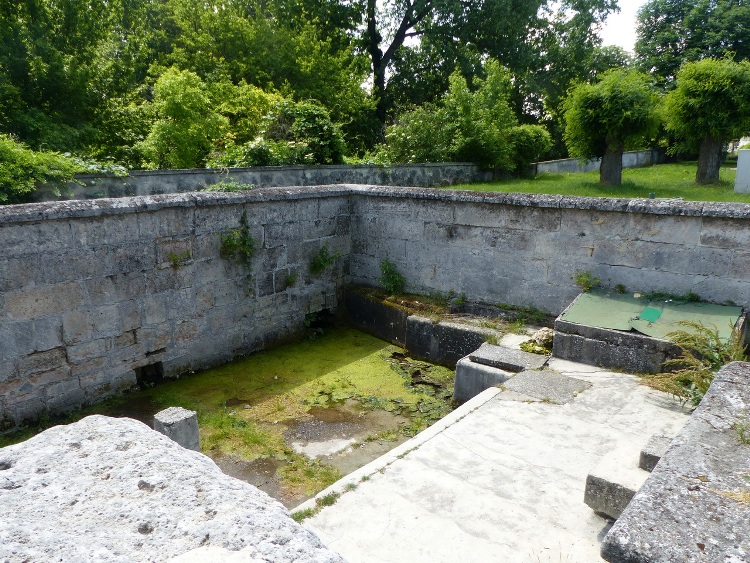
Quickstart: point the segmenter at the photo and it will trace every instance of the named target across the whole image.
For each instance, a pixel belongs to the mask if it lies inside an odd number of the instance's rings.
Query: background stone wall
[[[323,198],[318,190],[297,190],[292,194],[251,194],[238,197],[224,194],[178,195],[0,207],[0,421],[7,427],[46,412],[62,412],[135,385],[138,374],[152,375],[159,362],[166,376],[215,365],[264,347],[303,328],[305,314],[336,306],[338,290],[347,275],[350,244],[350,205],[347,193],[334,189]],[[244,211],[257,247],[250,278],[246,267],[220,257],[221,233],[239,227]],[[341,256],[330,269],[317,275],[309,274],[309,261],[324,244]],[[289,274],[297,275],[291,287]]]
[[[493,174],[472,163],[440,163],[436,164],[414,164],[383,166],[361,165],[282,166],[221,169],[162,170],[150,171],[131,171],[129,176],[121,178],[90,175],[77,176],[84,185],[69,185],[69,192],[60,197],[55,196],[52,189],[41,189],[34,194],[38,201],[52,201],[58,199],[84,199],[192,192],[222,181],[232,180],[253,185],[257,188],[325,185],[334,184],[358,184],[427,187],[451,186],[461,183],[492,181]]]
[[[708,300],[750,305],[750,205],[607,199],[341,185],[337,186],[256,190],[242,194],[200,193],[20,205],[0,207],[0,421],[7,427],[46,411],[63,411],[129,387],[159,363],[167,376],[214,365],[262,348],[303,328],[305,314],[337,306],[342,283],[379,284],[381,260],[388,258],[406,278],[408,291],[464,293],[471,300],[536,307],[557,314],[580,292],[571,278],[577,271],[588,271],[608,286],[622,284],[630,291],[693,292]],[[220,233],[237,228],[244,210],[257,246],[250,281],[246,268],[220,257]],[[333,268],[316,276],[309,273],[309,261],[324,244],[340,255]],[[296,274],[296,283],[289,288],[289,274]]]
[[[487,182],[493,180],[493,173],[471,163],[430,163],[381,166],[363,165],[291,166],[236,168],[226,170],[208,169],[133,171],[126,177],[108,177],[92,175],[79,175],[79,180],[85,185],[71,184],[67,193],[57,197],[52,188],[41,189],[33,194],[37,201],[51,201],[63,199],[86,199],[194,192],[221,181],[232,180],[253,185],[257,188],[349,184],[425,187],[442,187],[474,182]],[[537,172],[559,173],[598,170],[599,160],[582,163],[574,158],[537,163]],[[664,154],[654,150],[625,152],[623,156],[623,168],[647,166],[664,161]]]
[[[358,283],[377,284],[380,260],[387,257],[406,278],[408,290],[420,292],[435,291],[465,293],[469,299],[494,303],[533,306],[554,314],[561,312],[581,290],[570,278],[577,272],[588,271],[609,288],[621,284],[633,292],[695,293],[714,302],[732,301],[743,306],[750,304],[750,205],[654,200],[639,200],[446,191],[353,188],[362,195],[353,200],[352,280]]]

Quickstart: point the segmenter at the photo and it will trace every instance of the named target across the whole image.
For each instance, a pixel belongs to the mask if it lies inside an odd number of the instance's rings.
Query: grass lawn
[[[737,202],[750,203],[750,194],[738,194],[733,191],[736,172],[736,163],[728,163],[722,166],[719,184],[698,186],[694,182],[697,164],[693,161],[674,164],[666,164],[623,170],[623,183],[619,186],[606,186],[598,184],[599,172],[571,173],[543,173],[532,179],[513,179],[487,183],[463,184],[452,187],[452,189],[479,191],[512,192],[602,197],[647,198],[652,191],[656,198],[680,198],[691,201]]]

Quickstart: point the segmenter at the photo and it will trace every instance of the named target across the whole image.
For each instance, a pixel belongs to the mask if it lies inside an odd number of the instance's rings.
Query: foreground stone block
[[[227,476],[206,456],[187,450],[136,420],[91,416],[71,425],[54,427],[20,444],[0,449],[0,561],[164,561],[202,546],[211,546],[242,552],[250,560],[297,562],[343,562],[342,558],[325,547],[316,535],[295,523],[281,504],[249,484]]]
[[[197,413],[180,407],[171,407],[157,413],[154,417],[153,428],[158,432],[165,435],[177,443],[184,448],[196,451],[200,451],[199,429],[197,419]]]
[[[710,561],[740,562],[750,560],[750,445],[741,442],[737,424],[749,423],[747,407],[750,402],[750,363],[732,362],[720,370],[702,401],[650,476],[604,539],[601,554],[605,560],[615,563]]]
[[[636,466],[638,454],[637,447],[633,447],[628,443],[623,443],[604,456],[592,471],[587,476],[584,495],[584,502],[598,514],[615,520],[619,518],[629,503],[648,477],[648,472]]]
[[[476,363],[467,358],[460,359],[456,365],[456,372],[453,399],[459,402],[464,402],[472,398],[487,389],[503,383],[513,376],[512,373],[497,368]]]

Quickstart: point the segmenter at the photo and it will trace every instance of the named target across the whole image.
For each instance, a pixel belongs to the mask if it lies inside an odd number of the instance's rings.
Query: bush
[[[345,151],[345,143],[339,127],[333,123],[327,110],[321,105],[313,101],[297,102],[283,101],[277,105],[274,118],[270,121],[264,136],[268,140],[306,145],[310,160],[316,164],[342,164]]]
[[[381,261],[381,275],[380,282],[386,291],[394,295],[398,295],[403,293],[405,289],[405,279],[403,275],[398,272],[395,265],[386,259]]]
[[[521,173],[531,164],[540,160],[542,156],[550,150],[552,146],[552,140],[550,135],[544,127],[537,125],[522,125],[513,127],[509,131],[509,138],[513,151],[513,161],[516,167],[516,171]]]
[[[39,152],[33,151],[20,142],[16,142],[8,135],[0,134],[0,203],[21,203],[29,200],[28,195],[35,190],[38,184],[47,183],[55,185],[59,189],[72,180],[74,174],[88,171],[86,164],[81,160],[54,152]]]
[[[475,162],[487,168],[509,170],[513,168],[509,130],[516,122],[508,102],[510,94],[510,74],[493,59],[486,63],[487,79],[474,81],[475,91],[470,89],[465,79],[458,72],[451,75],[449,90],[438,103],[426,105],[401,115],[396,123],[387,129],[386,136],[386,145],[382,150],[389,161],[402,163],[429,162],[465,161]]]

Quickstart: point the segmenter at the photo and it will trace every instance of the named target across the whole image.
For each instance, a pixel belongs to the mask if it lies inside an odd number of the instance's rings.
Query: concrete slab
[[[547,370],[527,370],[518,374],[504,384],[504,388],[519,393],[556,404],[564,404],[570,402],[580,393],[591,387],[591,383],[580,379],[573,378]]]
[[[541,369],[547,362],[547,357],[501,346],[494,345],[487,343],[483,343],[477,350],[469,354],[469,359],[473,362],[513,372],[519,372],[530,369]]]
[[[643,448],[640,453],[639,460],[639,467],[644,470],[650,472],[653,470],[661,458],[666,452],[672,440],[672,437],[660,435],[655,435],[650,438],[648,442]]]
[[[388,454],[319,493],[318,498],[335,491],[342,494],[335,503],[304,522],[306,526],[318,533],[325,543],[352,562],[436,562],[538,561],[598,562],[600,543],[610,524],[582,503],[586,476],[599,459],[624,439],[634,443],[637,451],[654,433],[673,434],[683,425],[688,416],[670,396],[642,387],[634,376],[598,370],[568,362],[554,362],[564,375],[592,383],[590,388],[565,405],[504,400],[500,389],[488,389],[430,428]]]
[[[474,397],[489,388],[501,384],[514,375],[513,373],[489,366],[473,362],[468,357],[460,359],[456,365],[456,369],[453,398],[459,402],[464,402]]]

